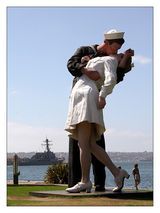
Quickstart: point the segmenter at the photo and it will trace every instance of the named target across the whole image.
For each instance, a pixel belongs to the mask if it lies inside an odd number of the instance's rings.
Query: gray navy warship
[[[50,151],[51,141],[49,141],[46,137],[46,140],[42,142],[44,143],[42,145],[46,146],[45,147],[45,151],[43,152],[38,152],[30,158],[19,158],[18,160],[18,164],[21,165],[25,166],[30,165],[51,165],[63,162],[64,159],[62,158],[57,158],[54,153]]]

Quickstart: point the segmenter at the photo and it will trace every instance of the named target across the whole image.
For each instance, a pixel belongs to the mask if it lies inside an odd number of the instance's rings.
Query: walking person
[[[66,189],[69,193],[84,191],[91,192],[92,184],[90,180],[91,153],[103,164],[110,170],[114,178],[117,187],[112,190],[115,192],[120,191],[123,187],[124,182],[124,178],[129,178],[129,174],[124,170],[117,167],[112,161],[104,149],[97,145],[96,140],[99,139],[104,132],[105,131],[105,127],[103,119],[103,114],[102,110],[106,104],[105,97],[111,93],[117,81],[117,75],[116,71],[119,62],[119,67],[124,68],[127,62],[129,57],[133,56],[133,51],[127,51],[123,54],[111,54],[110,56],[100,57],[95,58],[90,60],[85,68],[90,68],[92,72],[84,69],[83,72],[84,74],[80,77],[75,85],[72,90],[70,98],[69,111],[67,119],[66,126],[65,130],[70,132],[70,137],[74,139],[78,140],[78,143],[80,151],[80,160],[82,173],[81,177],[81,181],[74,186]],[[92,76],[95,77],[94,72],[99,76],[99,80],[95,81],[92,80]]]
[[[138,164],[135,164],[134,166],[134,170],[133,168],[132,173],[134,178],[136,190],[138,190],[138,185],[139,185],[141,180],[140,179],[140,174],[138,166]]]
[[[98,45],[87,46],[83,46],[77,49],[73,56],[68,60],[67,66],[70,73],[75,77],[73,82],[73,86],[74,86],[76,82],[78,77],[82,76],[84,70],[92,71],[90,69],[85,67],[87,63],[87,60],[81,60],[83,56],[88,56],[89,58],[93,58],[99,56],[108,56],[106,55],[117,53],[117,52],[121,47],[125,41],[123,37],[124,33],[125,32],[119,32],[116,30],[111,30],[104,34],[104,40],[102,44]],[[73,186],[78,182],[80,181],[81,177],[81,169],[79,156],[79,152],[78,141],[70,137],[69,140],[69,187]],[[106,176],[105,171],[105,167],[96,157],[92,155],[91,159],[93,168],[95,191],[104,191],[105,189],[105,180]],[[128,63],[126,63],[126,67],[124,68],[118,67],[117,70],[117,81],[116,83],[122,82],[125,75],[125,73],[131,70],[131,58],[128,58]],[[105,146],[104,135],[102,134],[99,140],[95,142],[102,147],[105,151]],[[97,80],[96,72],[94,72],[95,75],[93,80]]]

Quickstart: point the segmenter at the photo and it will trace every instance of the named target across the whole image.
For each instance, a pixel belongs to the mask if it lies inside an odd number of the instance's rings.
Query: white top
[[[103,57],[97,57],[89,61],[86,68],[91,68],[94,70],[98,71],[100,75],[100,79],[98,81],[94,81],[89,78],[85,74],[81,76],[72,89],[70,97],[68,114],[67,119],[65,126],[65,130],[69,132],[69,136],[77,140],[78,140],[78,136],[77,125],[82,122],[87,121],[90,123],[94,123],[95,127],[95,132],[96,138],[98,141],[105,130],[105,126],[103,117],[103,113],[102,109],[99,109],[97,105],[98,97],[100,96],[105,97],[112,92],[114,86],[116,85],[117,75],[116,73],[118,62],[116,58],[112,56],[107,56]]]
[[[117,58],[114,56],[106,56],[102,57],[97,57],[92,59],[87,63],[86,68],[91,68],[98,72],[99,73],[101,78],[97,81],[95,81],[96,84],[99,90],[100,90],[99,95],[100,96],[105,98],[107,95],[111,94],[113,89],[117,82],[117,72],[116,74],[118,63]]]

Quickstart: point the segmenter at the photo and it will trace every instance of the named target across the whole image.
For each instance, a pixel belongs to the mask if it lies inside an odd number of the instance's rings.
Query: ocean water
[[[28,181],[26,180],[35,181],[43,181],[48,167],[47,165],[41,165],[37,166],[20,166],[18,167],[20,172],[19,180],[23,180]],[[139,186],[141,188],[153,189],[153,162],[151,161],[141,161],[138,163],[141,177],[141,182]],[[118,166],[120,166],[123,168],[130,174],[130,178],[129,179],[125,181],[125,187],[134,188],[134,181],[132,173],[132,170],[134,166],[134,163],[132,162],[116,162],[114,163]],[[106,169],[106,187],[114,187],[115,185],[113,178],[113,177],[109,171],[110,170]],[[7,180],[13,180],[13,167],[11,166],[7,166]],[[93,177],[92,168],[91,171],[91,180],[93,183]]]
[[[141,188],[153,189],[153,162],[151,161],[141,161],[137,164],[139,165],[139,169],[141,178],[141,182],[139,186]],[[130,174],[130,178],[129,179],[125,179],[125,186],[130,188],[134,188],[134,179],[132,174],[133,166],[134,168],[134,163],[132,162],[120,162],[116,163],[116,162],[114,163],[118,166],[121,166],[123,168]],[[109,171],[110,170],[106,169],[106,186],[114,186],[114,182],[113,177]]]

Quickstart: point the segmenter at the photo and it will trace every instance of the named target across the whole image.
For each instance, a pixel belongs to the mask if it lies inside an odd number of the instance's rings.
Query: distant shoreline
[[[36,180],[38,181],[32,180],[28,180],[30,181],[24,180],[19,180],[19,185],[64,185],[65,186],[66,185],[67,187],[67,184],[50,184],[52,183],[48,184],[43,181],[40,181]],[[13,185],[13,180],[7,180],[7,185]]]
[[[153,161],[153,152],[149,152],[145,151],[143,152],[108,152],[108,154],[114,162],[124,162],[122,161],[131,162],[150,161]],[[37,152],[18,152],[16,153],[7,153],[7,160],[11,160],[15,154],[17,154],[19,158],[31,158]],[[56,152],[54,153],[57,158],[62,158],[64,159],[64,163],[68,163],[68,152]]]

